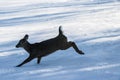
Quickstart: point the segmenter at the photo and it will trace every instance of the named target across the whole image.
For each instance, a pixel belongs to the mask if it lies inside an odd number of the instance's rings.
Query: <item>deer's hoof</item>
[[[22,65],[18,65],[15,67],[20,67]]]
[[[85,53],[84,54],[81,50],[80,54],[82,55],[86,54]]]

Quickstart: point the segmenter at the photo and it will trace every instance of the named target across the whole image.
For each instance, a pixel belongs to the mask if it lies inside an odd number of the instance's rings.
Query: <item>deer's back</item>
[[[45,56],[51,53],[57,51],[55,50],[59,50],[62,45],[66,42],[67,42],[67,38],[63,36],[64,37],[58,37],[60,36],[47,40],[43,41],[39,43],[35,43],[34,46],[37,48],[35,49],[39,49],[41,55],[42,54]]]

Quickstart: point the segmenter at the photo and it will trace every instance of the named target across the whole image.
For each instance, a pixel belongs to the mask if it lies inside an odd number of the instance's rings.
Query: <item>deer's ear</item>
[[[27,40],[29,36],[27,33],[24,37],[25,40]]]

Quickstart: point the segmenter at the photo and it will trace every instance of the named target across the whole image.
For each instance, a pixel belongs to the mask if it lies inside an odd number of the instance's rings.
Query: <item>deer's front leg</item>
[[[41,60],[41,57],[38,57],[37,60],[37,64],[39,64]]]
[[[20,64],[15,67],[19,67],[26,63],[30,62],[33,58],[34,60],[34,57],[30,56]]]

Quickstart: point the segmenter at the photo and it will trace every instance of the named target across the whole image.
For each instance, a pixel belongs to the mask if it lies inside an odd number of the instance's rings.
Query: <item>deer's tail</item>
[[[59,26],[59,35],[63,34],[63,32],[61,28],[63,27],[61,26]]]

